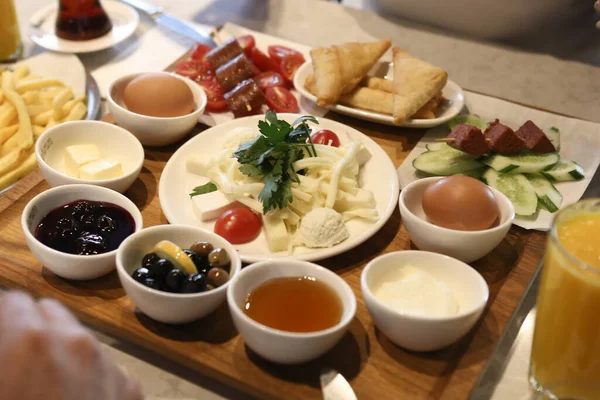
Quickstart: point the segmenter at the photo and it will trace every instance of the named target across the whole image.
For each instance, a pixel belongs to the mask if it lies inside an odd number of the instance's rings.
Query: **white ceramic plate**
[[[428,128],[440,125],[448,121],[460,113],[464,105],[464,95],[461,88],[454,82],[449,79],[442,92],[443,96],[445,100],[439,108],[434,119],[411,119],[400,125],[404,127],[421,128]],[[385,114],[355,108],[338,104],[329,107],[330,110],[364,120],[390,125],[394,125],[392,116]],[[316,103],[316,97],[311,93],[305,89],[304,84],[308,76],[313,70],[311,61],[307,61],[298,69],[294,78],[294,87],[302,96]],[[390,66],[389,62],[379,61],[369,75],[375,76],[384,77],[389,75],[388,71]]]
[[[343,124],[319,117],[320,124],[314,126],[320,129],[329,129],[335,132],[345,132],[352,141],[360,141],[371,152],[372,158],[363,167],[360,175],[361,187],[373,192],[376,202],[376,208],[380,216],[379,220],[373,223],[357,219],[350,220],[346,224],[350,234],[349,238],[336,246],[325,249],[311,249],[297,246],[291,256],[296,259],[311,261],[321,260],[342,253],[359,245],[375,234],[387,221],[395,209],[399,193],[399,185],[395,168],[391,160],[382,148],[370,138],[356,130]],[[257,127],[257,121],[264,119],[263,114],[235,120],[210,128],[190,140],[176,151],[166,165],[162,173],[159,185],[159,197],[162,210],[170,224],[182,224],[198,226],[213,231],[215,221],[201,222],[194,214],[189,194],[193,187],[206,183],[207,179],[187,172],[185,164],[188,157],[193,154],[205,155],[208,159],[219,151],[227,133],[238,127]],[[269,251],[265,236],[262,232],[259,237],[252,242],[236,246],[243,261],[249,263],[273,258],[290,257],[287,252],[274,253]],[[279,118],[291,122],[301,115],[295,114],[278,114]],[[339,135],[342,140],[344,135]]]
[[[32,16],[29,21],[30,27],[30,36],[31,40],[40,46],[53,51],[68,53],[86,53],[93,52],[109,48],[118,44],[130,37],[135,31],[139,23],[139,16],[135,9],[127,5],[120,2],[106,0],[101,3],[109,17],[113,26],[110,32],[98,38],[84,41],[74,41],[62,39],[56,36],[55,31],[55,22],[57,14],[57,4],[52,4],[41,9]],[[37,28],[36,25],[43,21]]]

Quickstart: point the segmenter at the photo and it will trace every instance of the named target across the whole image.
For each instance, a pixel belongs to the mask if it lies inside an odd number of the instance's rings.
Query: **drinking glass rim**
[[[600,276],[600,268],[589,264],[581,260],[575,256],[567,249],[563,246],[558,237],[557,228],[557,220],[566,212],[578,206],[596,204],[600,211],[600,198],[595,197],[581,200],[566,207],[558,212],[554,218],[551,229],[550,236],[552,240],[562,254],[562,255],[566,257],[580,268],[584,270],[589,271]]]

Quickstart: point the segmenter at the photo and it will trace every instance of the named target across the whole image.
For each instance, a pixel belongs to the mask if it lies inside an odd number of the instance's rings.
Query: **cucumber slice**
[[[426,144],[427,151],[433,151],[452,150],[458,150],[453,148],[446,143],[444,142],[435,142]]]
[[[560,132],[558,128],[554,127],[549,127],[551,128],[544,129],[544,132],[550,141],[551,141],[555,148],[557,152],[560,150]]]
[[[534,188],[530,181],[522,174],[506,174],[498,173],[494,168],[489,168],[483,175],[483,180],[490,186],[507,196],[514,206],[516,215],[528,216],[535,214],[537,210],[538,199]]]
[[[486,170],[490,168],[483,166],[485,167],[477,168],[472,170],[461,172],[462,173],[452,174],[455,176],[467,176],[472,177],[477,179],[481,179]]]
[[[543,171],[549,169],[554,165],[559,162],[560,156],[556,153],[539,154],[529,153],[526,153],[507,156],[498,154],[492,156],[483,162],[500,173],[533,173]]]
[[[462,124],[471,125],[476,127],[483,131],[487,128],[489,124],[481,119],[478,115],[472,114],[473,115],[466,114],[468,115],[458,115],[448,122],[448,126],[450,130],[453,130],[458,124]]]
[[[540,174],[525,174],[526,177],[534,187],[538,200],[539,205],[544,209],[552,213],[558,211],[562,203],[563,198],[561,194],[548,179]]]
[[[553,182],[571,181],[583,179],[584,177],[584,173],[583,169],[580,165],[573,161],[565,160],[561,160],[551,168],[545,171],[541,171],[540,173],[549,180]]]
[[[413,167],[417,170],[429,174],[439,176],[447,176],[483,167],[483,165],[477,161],[472,156],[460,151],[444,151],[429,151],[423,153],[413,160]]]

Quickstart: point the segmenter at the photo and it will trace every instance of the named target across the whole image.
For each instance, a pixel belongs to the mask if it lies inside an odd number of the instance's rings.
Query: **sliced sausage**
[[[232,38],[220,46],[208,52],[205,56],[211,65],[215,70],[221,66],[244,52],[243,51],[236,38]]]
[[[447,137],[456,139],[447,143],[451,146],[474,156],[479,156],[488,152],[489,148],[487,143],[481,130],[474,126],[463,124],[458,124]]]
[[[509,127],[496,120],[485,130],[485,137],[491,150],[501,154],[511,154],[518,153],[526,149],[525,142]]]
[[[226,93],[224,97],[230,109],[236,118],[260,113],[263,104],[265,104],[265,99],[264,95],[254,80],[248,79],[241,83],[232,90]]]
[[[525,143],[526,148],[536,153],[551,153],[556,151],[555,147],[546,135],[536,124],[529,120],[528,120],[515,132],[517,136],[521,138]]]
[[[227,92],[237,86],[238,84],[247,79],[252,78],[256,75],[256,69],[252,63],[244,54],[241,54],[220,67],[216,71],[216,78],[221,87],[223,92]]]

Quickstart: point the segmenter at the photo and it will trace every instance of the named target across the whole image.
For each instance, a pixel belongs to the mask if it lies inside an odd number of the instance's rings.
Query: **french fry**
[[[66,102],[61,111],[63,116],[64,115],[68,115],[76,104],[79,102],[85,103],[85,99],[83,98],[76,98]]]
[[[40,92],[38,91],[29,91],[22,95],[22,97],[26,105],[30,105],[36,103],[41,103]]]
[[[36,139],[44,133],[46,129],[44,126],[36,125],[32,125],[32,127],[34,139]]]
[[[86,115],[87,113],[87,109],[86,105],[82,102],[77,102],[76,104],[65,119],[65,121],[70,121],[79,120],[83,119]]]
[[[47,104],[43,104],[39,103],[37,104],[33,104],[26,106],[27,108],[28,113],[30,117],[35,117],[41,114],[50,110],[51,110],[51,106],[50,108]]]
[[[28,91],[51,87],[64,87],[65,85],[63,82],[57,79],[38,79],[34,80],[23,80],[15,85],[15,90],[19,93],[24,93]]]
[[[15,124],[4,128],[0,128],[0,145],[4,144],[7,140],[11,138],[18,131],[19,125]]]
[[[14,90],[15,85],[14,76],[12,72],[7,70],[2,73],[1,86],[6,96],[6,91],[13,90]]]
[[[36,75],[29,75],[20,79],[21,81],[25,81],[36,80],[41,79],[41,77]]]
[[[9,103],[7,102],[6,107],[5,105],[4,110],[0,111],[0,128],[4,127],[9,126],[14,119],[14,118],[18,116],[17,109]]]
[[[17,167],[11,171],[1,176],[0,177],[0,190],[1,190],[11,185],[35,169],[37,165],[36,156],[31,148],[27,153],[24,161]]]
[[[33,135],[31,125],[31,121],[29,115],[28,115],[26,106],[22,98],[15,92],[11,90],[5,90],[5,95],[7,99],[17,110],[18,119],[19,123],[19,130],[18,134],[22,140],[21,146],[25,149],[30,148],[33,144]]]
[[[58,120],[57,122],[52,116],[45,126],[46,129],[48,129],[58,124]]]
[[[20,134],[19,136],[18,131],[14,134],[4,142],[0,148],[0,157],[6,156],[7,155],[11,152],[19,147],[20,141]]]
[[[23,64],[19,64],[21,65],[16,66],[14,70],[14,73],[15,79],[19,80],[24,78],[29,75],[30,71],[28,66]]]
[[[54,119],[58,119],[62,118],[62,108],[68,101],[74,97],[71,88],[65,88],[55,96],[52,103],[52,107],[54,111]]]
[[[3,103],[5,99],[4,93],[0,88],[0,104],[4,104]]]
[[[54,113],[54,109],[49,109],[35,116],[32,120],[33,124],[44,126],[48,124],[49,120],[53,117]]]
[[[39,92],[39,97],[43,100],[49,101],[51,103],[56,95],[62,91],[63,90],[59,88],[57,89],[50,89],[42,91]]]
[[[25,151],[23,148],[18,147],[1,157],[0,158],[0,176],[8,172],[13,169],[17,166],[20,159]]]

